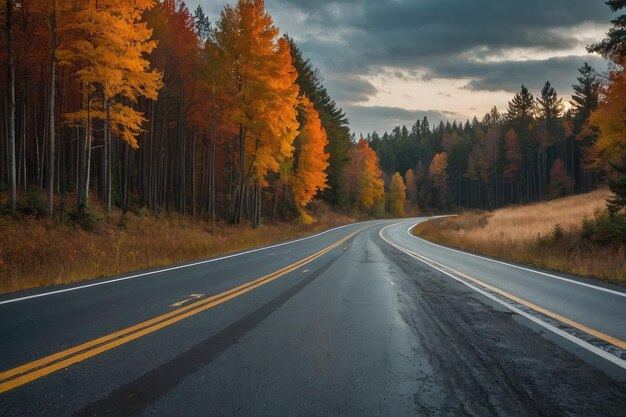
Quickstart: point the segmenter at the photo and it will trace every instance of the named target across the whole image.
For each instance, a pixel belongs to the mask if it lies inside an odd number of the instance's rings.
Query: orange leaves
[[[406,189],[402,176],[396,172],[392,177],[388,192],[386,196],[388,213],[395,217],[402,217],[405,215]]]
[[[433,180],[437,177],[441,177],[445,172],[448,166],[447,157],[447,153],[443,152],[435,155],[431,163],[429,170],[429,174]]]
[[[591,124],[598,127],[600,131],[599,137],[595,145],[595,149],[599,154],[600,158],[607,163],[616,162],[622,162],[622,158],[626,158],[626,69],[626,57],[621,62],[622,68],[615,71],[611,74],[611,81],[606,87],[603,92],[604,98],[601,102],[597,110],[592,113],[589,120]]]
[[[209,41],[210,55],[216,58],[222,93],[230,100],[224,102],[226,122],[239,126],[241,143],[245,156],[245,164],[239,168],[246,180],[254,179],[262,185],[266,184],[265,179],[268,173],[278,171],[281,162],[291,157],[293,150],[293,142],[298,133],[298,123],[297,118],[298,88],[295,83],[297,74],[291,63],[291,57],[288,42],[278,38],[278,30],[273,24],[271,17],[265,10],[263,0],[239,0],[235,7],[227,6],[223,10],[212,40]]]
[[[447,201],[448,178],[447,167],[448,169],[447,153],[443,152],[435,155],[431,163],[429,170],[429,176],[433,182],[433,186],[437,189],[440,205],[445,208]]]
[[[349,152],[350,160],[348,168],[349,190],[354,196],[358,205],[367,210],[372,209],[377,202],[381,201],[384,197],[384,181],[381,179],[382,173],[377,155],[369,146],[366,140],[361,138],[357,144],[351,147]]]
[[[132,146],[137,147],[136,137],[140,131],[143,120],[142,115],[131,108],[127,103],[136,103],[139,97],[155,99],[162,84],[160,73],[149,70],[149,63],[145,56],[155,48],[157,42],[149,40],[152,34],[146,23],[140,21],[143,11],[153,6],[153,0],[138,0],[131,2],[120,0],[100,0],[96,2],[83,0],[75,2],[72,9],[65,14],[59,28],[61,39],[57,54],[60,64],[71,67],[75,76],[83,86],[85,99],[81,110],[66,115],[69,121],[83,120],[87,117],[103,119],[105,115],[105,104],[109,99],[115,103],[109,109],[113,130]]]
[[[291,182],[293,194],[296,204],[303,207],[307,205],[319,191],[327,188],[327,177],[325,171],[328,166],[328,162],[329,154],[325,153],[324,149],[328,143],[326,132],[322,127],[319,115],[308,98],[304,96],[301,101],[302,112],[304,121],[300,128],[300,133],[297,140],[293,166],[294,166],[294,172]]]

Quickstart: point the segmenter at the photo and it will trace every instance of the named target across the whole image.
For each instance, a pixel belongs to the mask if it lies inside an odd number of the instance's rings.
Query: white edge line
[[[38,294],[0,301],[0,305],[8,304],[57,294],[84,289],[97,286],[105,285],[155,274],[206,264],[257,252],[287,245],[318,237],[327,233],[348,227],[368,222],[358,222],[341,226],[321,232],[317,234],[277,244],[254,249],[238,253],[215,258],[157,270],[109,280],[90,284],[81,285],[60,290],[51,291]]]
[[[420,223],[413,225],[407,229],[407,234],[412,237],[418,240],[437,247],[476,258],[511,267],[559,280],[573,284],[582,286],[605,292],[624,297],[626,297],[626,293],[578,281],[536,270],[492,259],[471,253],[464,251],[455,249],[434,243],[419,237],[411,233],[411,230]]]
[[[626,361],[619,358],[554,326],[539,319],[527,313],[489,293],[425,261],[414,255],[409,251],[393,243],[383,236],[382,232],[387,228],[383,228],[379,233],[380,237],[389,244],[404,253],[432,268],[450,277],[477,292],[502,305],[512,311],[579,346],[626,370]]]

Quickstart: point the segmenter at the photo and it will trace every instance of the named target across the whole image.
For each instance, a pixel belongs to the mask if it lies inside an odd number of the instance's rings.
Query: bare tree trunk
[[[148,184],[148,206],[152,212],[154,211],[155,203],[155,186],[156,182],[154,176],[155,153],[154,149],[155,145],[156,114],[158,98],[157,100],[152,102],[151,109],[151,123],[149,139],[150,147],[149,165]]]
[[[107,213],[110,214],[111,210],[112,180],[111,179],[112,175],[111,164],[111,148],[110,125],[110,106],[106,98],[105,99],[106,112],[107,118],[105,123],[104,140],[104,163],[105,191],[105,202]]]
[[[24,74],[24,78],[21,83],[20,92],[21,102],[22,106],[21,117],[21,132],[20,158],[22,166],[21,175],[22,181],[21,183],[24,189],[25,195],[27,191],[28,181],[27,161],[26,154],[27,150],[26,137],[26,127],[27,125],[26,120],[27,116],[26,93],[26,80],[27,74]],[[19,184],[19,177],[18,182]]]
[[[10,196],[9,203],[12,212],[15,212],[17,199],[16,167],[15,152],[15,80],[13,54],[13,18],[14,0],[7,0],[6,4],[7,12],[6,22],[7,40],[7,53],[8,83],[8,142],[9,176]]]
[[[196,130],[197,129],[193,128],[192,141],[193,141],[192,148],[192,159],[191,164],[192,162],[192,216],[195,223],[196,217],[196,171]]]
[[[216,120],[216,109],[215,98],[216,94],[215,87],[215,82],[213,85],[212,110],[212,135],[211,142],[210,165],[210,197],[209,195],[210,201],[212,224],[213,232],[215,229],[216,216],[215,199],[215,195],[216,193],[215,186],[216,142],[217,131]]]
[[[245,157],[245,128],[240,124],[240,138],[239,183],[237,189],[237,198],[235,203],[234,212],[231,221],[232,224],[239,224],[241,220],[241,214],[243,207],[244,198],[245,194]]]

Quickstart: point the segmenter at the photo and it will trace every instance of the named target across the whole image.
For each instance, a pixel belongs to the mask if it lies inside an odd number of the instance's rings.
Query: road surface
[[[444,248],[411,236],[407,230],[421,219],[359,223],[283,244],[216,259],[62,287],[28,291],[0,296],[0,415],[5,416],[300,416],[626,416],[626,290],[589,280],[554,275]]]

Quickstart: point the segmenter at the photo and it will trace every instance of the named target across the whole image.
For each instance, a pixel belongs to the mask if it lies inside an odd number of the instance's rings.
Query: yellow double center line
[[[239,286],[176,310],[88,342],[0,373],[0,393],[5,392],[97,355],[168,326],[237,297],[288,274],[317,259],[346,242],[357,234],[370,226],[366,226],[352,233],[331,245],[305,258],[272,273],[263,276]]]
[[[589,334],[605,342],[609,343],[626,351],[626,342],[604,333],[589,327],[521,298],[478,279],[436,261],[399,245],[393,242],[384,236],[384,231],[388,228],[395,225],[391,225],[382,229],[379,234],[381,238],[391,245],[404,252],[415,257],[423,262],[440,268],[492,292],[500,295],[519,304],[559,321],[569,326]]]

